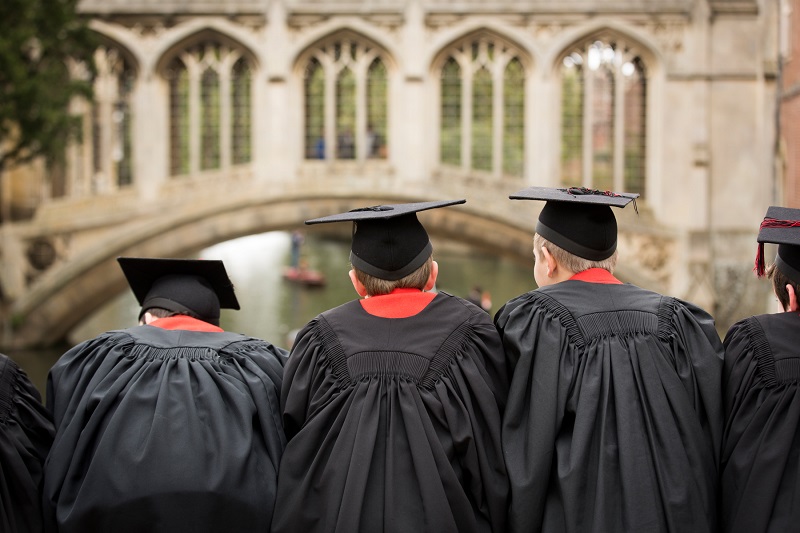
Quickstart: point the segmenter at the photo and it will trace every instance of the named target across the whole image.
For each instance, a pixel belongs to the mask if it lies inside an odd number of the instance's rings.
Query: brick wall
[[[781,104],[781,134],[784,151],[783,167],[784,173],[784,194],[783,205],[800,209],[800,0],[790,0],[791,12],[784,14],[783,24],[789,24],[784,29],[788,34],[788,50],[784,50],[785,59],[783,67],[782,99]]]

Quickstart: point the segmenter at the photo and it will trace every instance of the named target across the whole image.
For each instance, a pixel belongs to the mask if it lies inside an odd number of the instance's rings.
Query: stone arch
[[[449,41],[433,58],[429,67],[431,79],[433,127],[437,141],[433,150],[437,164],[445,164],[453,168],[466,169],[499,179],[504,176],[521,179],[525,173],[526,139],[530,137],[530,126],[526,124],[524,109],[530,106],[530,81],[534,67],[532,58],[526,49],[517,42],[484,26],[480,26]],[[447,63],[452,57],[458,65],[458,76],[451,69],[449,77],[445,72]],[[464,119],[464,98],[469,98],[474,106]],[[476,83],[483,86],[484,105],[479,104],[479,94]],[[482,124],[475,117],[476,110],[483,110]],[[499,94],[503,104],[499,105],[494,94]],[[520,118],[516,125],[513,118]],[[450,106],[447,102],[459,102]]]
[[[223,32],[212,26],[205,26],[200,28],[195,29],[190,33],[183,35],[178,39],[171,40],[163,46],[155,65],[154,69],[159,75],[163,73],[171,61],[176,57],[184,50],[208,40],[215,41],[219,43],[241,51],[243,56],[250,64],[255,69],[259,69],[259,64],[258,57],[253,48],[247,45],[236,37],[232,37],[230,33]]]
[[[533,71],[535,60],[528,47],[524,46],[518,40],[505,36],[508,35],[486,25],[481,25],[466,31],[461,31],[457,36],[449,38],[447,42],[437,46],[428,63],[430,72],[433,75],[440,70],[450,50],[464,42],[484,37],[504,43],[508,46],[516,49],[520,52],[519,57],[528,76]]]
[[[98,36],[98,40],[100,44],[107,47],[116,50],[131,67],[133,69],[135,78],[139,78],[142,73],[142,62],[140,57],[130,48],[125,44],[121,42],[114,37],[108,35],[100,31],[95,30],[95,32]]]
[[[376,28],[359,19],[353,19],[337,19],[321,25],[308,33],[289,56],[288,64],[292,65],[293,72],[297,73],[298,66],[302,64],[312,49],[329,40],[333,40],[344,35],[349,35],[358,40],[369,42],[384,51],[385,60],[390,62],[391,70],[397,70],[401,67],[399,63],[402,57],[399,48],[386,39],[386,34],[381,32]]]
[[[137,77],[142,75],[146,70],[147,61],[146,55],[140,48],[140,42],[133,38],[131,33],[123,30],[119,26],[106,23],[100,20],[95,19],[90,22],[90,27],[99,37],[101,44],[106,44],[119,50],[123,55],[131,64],[136,71]]]
[[[595,41],[602,41],[616,45],[623,44],[628,54],[638,57],[644,67],[647,87],[644,102],[645,109],[644,122],[644,178],[641,182],[646,195],[641,200],[644,204],[654,208],[654,200],[660,196],[652,192],[658,190],[660,182],[659,166],[654,162],[658,161],[661,143],[660,110],[659,102],[664,81],[664,58],[659,46],[655,41],[638,29],[622,22],[604,18],[600,18],[565,32],[554,41],[548,51],[543,67],[545,77],[555,80],[561,80],[560,69],[566,57],[577,48]],[[561,85],[559,83],[554,109],[560,114],[561,104]],[[559,116],[554,124],[556,135],[561,139],[561,124]],[[553,154],[553,168],[557,168],[561,164],[556,162],[562,154]]]
[[[322,155],[322,159],[365,159],[375,157],[383,160],[386,156],[379,153],[375,139],[381,137],[384,150],[391,136],[391,107],[392,81],[396,79],[398,71],[394,57],[382,44],[363,34],[348,27],[326,34],[308,45],[294,60],[292,67],[292,83],[296,85],[295,93],[302,96],[295,103],[304,102],[304,113],[302,117],[302,142],[305,160],[315,159]],[[329,106],[324,102],[331,102],[332,92],[328,77],[334,77],[334,83],[338,83],[338,74],[348,72],[352,83],[364,89],[359,95],[358,89],[345,100],[354,103],[355,113],[348,122],[353,122],[352,127],[345,128],[350,134],[351,142],[339,144],[340,124],[339,116],[331,120]],[[306,100],[306,69],[314,62],[325,81],[321,96],[317,91],[318,98],[314,113],[308,113],[309,104]],[[380,100],[384,100],[385,106],[370,107],[368,97],[371,67],[376,63],[380,64],[383,80]],[[382,115],[374,119],[378,125],[374,132],[367,126],[372,124],[369,115],[369,109],[383,109]],[[316,148],[316,146],[332,147],[334,149]],[[341,53],[349,49],[351,55]],[[341,104],[337,98],[335,109]],[[342,149],[345,145],[354,147]],[[322,78],[316,77],[317,84]],[[348,135],[343,135],[342,139],[347,139]]]
[[[561,33],[548,50],[546,55],[543,59],[544,64],[549,66],[549,75],[555,76],[562,60],[572,48],[583,42],[596,39],[623,40],[627,43],[634,46],[650,69],[660,68],[664,61],[663,57],[657,44],[651,39],[636,29],[619,22],[610,20],[595,20],[589,24]]]
[[[158,218],[146,227],[122,228],[80,255],[47,274],[31,293],[15,303],[11,311],[12,321],[15,325],[12,342],[17,347],[29,347],[34,340],[42,346],[57,344],[86,316],[106,302],[109,296],[125,290],[126,284],[115,259],[121,256],[182,257],[211,245],[246,235],[278,230],[286,230],[302,225],[304,220],[365,205],[375,205],[430,200],[426,198],[396,195],[353,196],[345,198],[329,196],[290,197],[253,204],[218,205],[203,212],[187,209]],[[530,232],[524,225],[514,226],[477,209],[459,208],[434,213],[424,222],[432,238],[452,239],[528,261],[530,254]]]

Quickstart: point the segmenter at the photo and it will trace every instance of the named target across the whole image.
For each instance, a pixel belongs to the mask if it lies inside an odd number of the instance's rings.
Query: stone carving
[[[620,248],[625,250],[625,261],[627,267],[634,267],[647,275],[655,281],[665,285],[670,281],[670,277],[674,268],[675,242],[671,239],[661,236],[645,233],[629,233],[621,230],[619,237]]]
[[[64,235],[52,235],[50,236],[36,237],[29,241],[25,247],[25,252],[26,264],[24,272],[25,285],[30,286],[42,275],[56,265],[65,261],[68,250],[68,236]]]

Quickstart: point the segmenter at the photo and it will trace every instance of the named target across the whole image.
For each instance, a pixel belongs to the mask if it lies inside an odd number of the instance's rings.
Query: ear
[[[541,251],[542,256],[547,266],[546,271],[548,277],[553,278],[557,277],[558,271],[558,264],[555,259],[550,253],[548,249],[544,246],[542,246]]]
[[[423,291],[430,291],[435,285],[438,275],[438,264],[436,261],[432,261],[431,267],[431,271],[428,279],[424,287]]]
[[[788,294],[789,298],[788,307],[785,311],[798,312],[798,298],[793,286],[791,284],[787,284],[786,287]]]
[[[355,270],[351,269],[349,272],[349,276],[354,288],[360,297],[367,297],[368,295],[367,291],[365,287],[358,279],[356,275]]]
[[[145,312],[139,322],[140,325],[148,325],[158,319],[155,317],[148,311],[149,312]]]

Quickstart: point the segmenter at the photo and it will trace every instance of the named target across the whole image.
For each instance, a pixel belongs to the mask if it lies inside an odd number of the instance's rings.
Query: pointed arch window
[[[522,176],[524,169],[525,72],[518,49],[490,36],[480,36],[463,42],[447,52],[440,71],[439,142],[440,161],[444,164],[460,166],[464,171],[483,171],[497,175]]]
[[[564,57],[561,67],[561,184],[640,193],[645,195],[647,88],[646,68],[640,56],[622,42],[609,40],[594,40],[574,49]]]
[[[101,46],[95,51],[95,64],[98,72],[94,82],[94,99],[91,105],[91,123],[92,181],[97,189],[110,189],[129,186],[133,183],[132,146],[132,97],[135,78],[135,73],[131,65],[116,48]]]
[[[187,49],[175,56],[166,68],[165,77],[169,85],[170,155],[170,175],[175,176],[225,168],[235,164],[243,164],[251,161],[252,123],[252,67],[239,49],[212,40],[203,42]]]
[[[383,52],[368,43],[349,37],[340,37],[324,43],[310,52],[304,69],[305,131],[305,159],[316,159],[363,160],[370,158],[382,159],[387,157],[388,137],[388,73]]]

